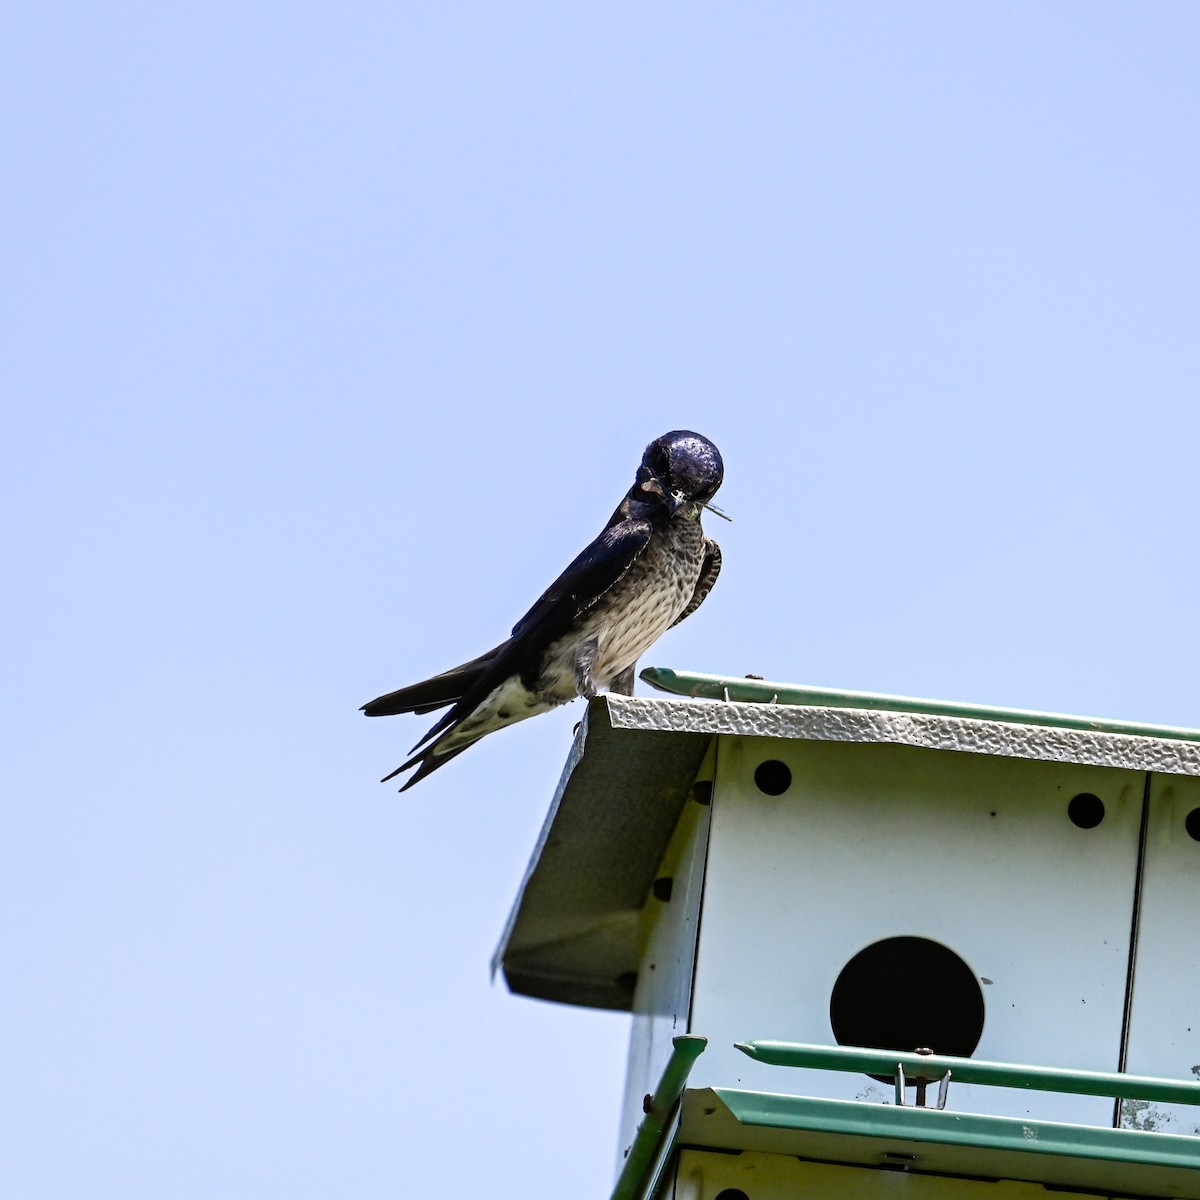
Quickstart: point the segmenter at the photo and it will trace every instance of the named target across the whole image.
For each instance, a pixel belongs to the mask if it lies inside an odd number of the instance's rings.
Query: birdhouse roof
[[[654,699],[608,694],[593,698],[578,732],[493,963],[515,993],[591,1007],[629,1010],[638,961],[640,912],[712,740],[718,735],[912,746],[934,750],[1200,776],[1200,731],[1071,716],[651,669],[641,678],[678,698]]]

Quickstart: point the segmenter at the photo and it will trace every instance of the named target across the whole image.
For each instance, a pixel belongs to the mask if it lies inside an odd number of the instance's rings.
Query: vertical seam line
[[[693,946],[691,978],[689,982],[688,1009],[686,1032],[694,1035],[695,1000],[700,961],[700,945],[707,888],[707,878],[710,862],[712,825],[717,798],[717,783],[720,765],[722,739],[720,734],[714,734],[712,791],[704,826],[704,853],[700,881],[700,896],[697,908],[695,937]]]
[[[1141,910],[1148,836],[1151,792],[1153,773],[1147,771],[1144,781],[1134,885],[1122,1021],[1119,1050],[1118,1071],[1123,1073],[1127,1071],[1133,1000],[1133,992],[1140,927]],[[1119,1098],[1114,1100],[1113,1121],[1114,1128],[1120,1128],[1122,1102]]]

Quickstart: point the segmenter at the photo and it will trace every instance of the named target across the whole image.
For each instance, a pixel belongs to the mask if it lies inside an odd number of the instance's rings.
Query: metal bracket
[[[895,1102],[897,1106],[906,1106],[905,1089],[907,1085],[905,1069],[903,1062],[897,1062],[895,1074]],[[937,1110],[944,1110],[948,1099],[949,1088],[953,1073],[951,1069],[946,1071],[940,1078],[935,1106]],[[916,1092],[912,1107],[927,1108],[927,1086],[932,1080],[918,1076],[914,1081]],[[931,1050],[920,1048],[915,1053],[922,1055],[933,1055]]]

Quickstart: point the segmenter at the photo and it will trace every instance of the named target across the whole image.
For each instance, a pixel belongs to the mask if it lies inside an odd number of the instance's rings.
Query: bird
[[[721,549],[703,531],[700,518],[703,509],[730,520],[710,502],[723,481],[724,465],[717,447],[700,433],[677,429],[655,439],[646,448],[633,483],[601,532],[567,567],[514,626],[509,639],[476,658],[430,678],[378,697],[361,707],[368,717],[447,710],[410,751],[413,756],[380,782],[386,782],[415,767],[399,791],[405,791],[488,734],[582,696],[590,699],[603,689],[632,696],[637,659],[668,629],[694,613],[707,597],[721,569]]]

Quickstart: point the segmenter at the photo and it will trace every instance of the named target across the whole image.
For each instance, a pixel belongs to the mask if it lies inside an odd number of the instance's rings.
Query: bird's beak
[[[668,508],[670,516],[674,516],[677,511],[686,503],[685,497],[681,491],[675,491],[667,497]]]

